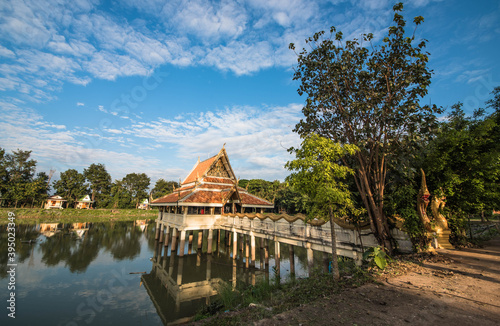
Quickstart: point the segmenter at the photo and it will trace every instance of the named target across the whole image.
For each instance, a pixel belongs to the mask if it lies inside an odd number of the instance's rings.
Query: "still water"
[[[185,257],[179,257],[155,242],[154,223],[130,222],[56,224],[22,225],[16,226],[15,307],[15,319],[8,318],[7,301],[10,297],[9,285],[12,281],[8,259],[8,241],[6,225],[0,225],[0,297],[5,306],[1,308],[0,325],[59,325],[64,326],[87,325],[167,325],[189,321],[203,305],[212,301],[220,284],[254,283],[261,278],[273,279],[274,253],[272,242],[269,248],[269,264],[266,268],[258,253],[254,268],[248,268],[244,255],[238,250],[238,260],[231,259],[232,250],[224,245],[224,235],[222,231],[220,245],[214,244],[215,252],[211,255],[206,254],[207,242],[203,242],[202,250],[197,250],[196,232],[193,249],[186,240]],[[307,263],[305,249],[295,248],[295,270],[297,278],[307,276]],[[280,275],[283,280],[289,277],[290,264],[287,245],[281,245]],[[319,264],[320,257],[315,257]]]

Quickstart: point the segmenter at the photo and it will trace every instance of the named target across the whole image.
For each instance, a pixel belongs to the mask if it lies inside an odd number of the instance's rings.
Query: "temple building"
[[[223,147],[218,154],[206,160],[202,161],[198,160],[194,167],[181,184],[181,186],[172,193],[153,201],[150,206],[159,206],[164,208],[163,211],[169,213],[188,215],[204,215],[219,216],[225,213],[264,213],[265,210],[274,208],[273,203],[248,193],[246,189],[238,187],[238,181],[231,167],[225,148]]]

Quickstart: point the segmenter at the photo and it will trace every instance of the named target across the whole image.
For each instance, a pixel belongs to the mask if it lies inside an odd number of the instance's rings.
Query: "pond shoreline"
[[[8,217],[9,212],[14,212],[16,220],[19,223],[29,224],[33,223],[56,222],[64,223],[79,222],[95,222],[118,221],[131,221],[139,219],[156,219],[158,211],[156,210],[122,209],[93,209],[89,210],[71,209],[73,208],[56,210],[56,209],[49,210],[37,208],[0,208],[0,225],[9,222]]]

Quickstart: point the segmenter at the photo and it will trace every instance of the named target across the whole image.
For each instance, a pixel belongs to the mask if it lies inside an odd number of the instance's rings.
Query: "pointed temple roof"
[[[199,206],[203,205],[214,206],[222,206],[230,200],[240,203],[244,207],[250,207],[271,208],[275,206],[266,200],[250,194],[244,188],[238,187],[238,183],[229,161],[225,148],[223,147],[217,155],[200,162],[199,159],[191,171],[181,184],[180,188],[174,189],[173,193],[167,195],[151,202],[152,206],[171,206],[179,204],[185,206]]]

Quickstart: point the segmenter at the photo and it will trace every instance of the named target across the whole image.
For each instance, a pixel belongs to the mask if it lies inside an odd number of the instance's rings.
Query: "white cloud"
[[[77,102],[76,105],[79,106],[84,106],[86,105],[82,102]]]
[[[300,144],[299,136],[291,131],[296,123],[300,120],[302,105],[296,104],[291,104],[285,107],[258,108],[250,107],[234,107],[219,111],[209,111],[194,115],[189,113],[183,117],[177,116],[173,120],[161,118],[148,122],[140,122],[135,124],[130,128],[121,129],[123,133],[136,137],[146,139],[148,143],[156,143],[176,146],[176,157],[190,161],[199,156],[205,157],[208,153],[215,154],[226,143],[226,148],[230,156],[233,167],[237,167],[242,177],[248,178],[283,179],[287,174],[283,167],[286,162],[290,157],[286,149]]]
[[[47,121],[33,110],[28,108],[23,108],[11,103],[0,102],[0,138],[3,142],[1,147],[9,151],[20,149],[33,151],[32,157],[38,161],[38,170],[45,171],[54,168],[59,172],[72,168],[81,170],[93,163],[103,163],[114,178],[120,178],[128,173],[140,171],[146,172],[150,175],[159,175],[163,169],[159,168],[160,160],[143,154],[133,154],[117,151],[114,145],[112,150],[104,149],[107,142],[114,144],[118,142],[116,138],[106,137],[99,131],[87,132],[81,132],[74,130],[68,130],[66,126],[52,123]]]

